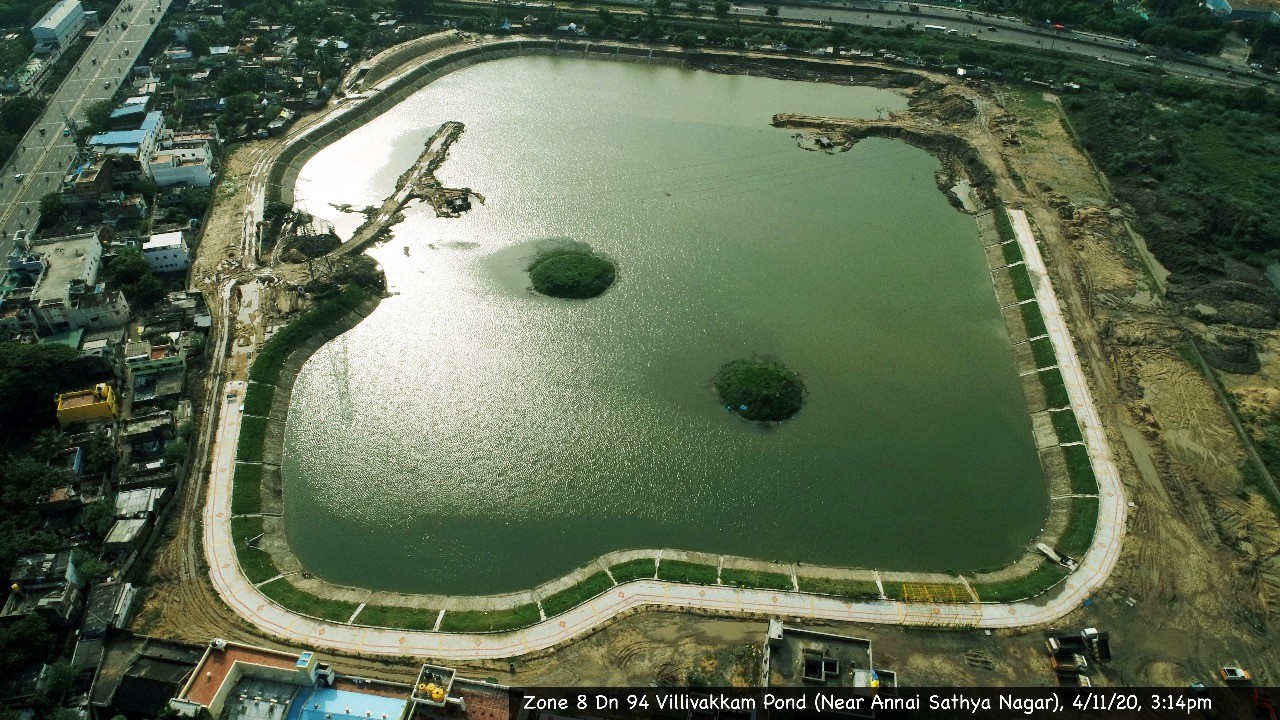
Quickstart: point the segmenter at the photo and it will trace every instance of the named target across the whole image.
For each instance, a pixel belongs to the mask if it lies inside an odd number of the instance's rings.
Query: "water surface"
[[[415,204],[389,243],[375,250],[394,293],[370,318],[314,355],[298,379],[289,416],[285,457],[285,513],[289,542],[309,570],[336,582],[403,591],[491,593],[532,587],[612,549],[667,547],[812,563],[928,570],[990,568],[1013,559],[1039,530],[1048,501],[1010,351],[972,218],[954,210],[935,186],[936,158],[897,141],[874,139],[835,155],[800,148],[792,133],[767,124],[777,111],[868,117],[906,105],[894,92],[585,60],[521,58],[482,63],[439,80],[313,158],[297,182],[298,201],[349,234],[361,219],[329,204],[378,205],[441,122],[461,119],[467,128],[440,172],[444,182],[482,192],[487,202],[460,219],[437,219]],[[804,376],[810,401],[794,419],[769,429],[743,421],[718,405],[709,384],[720,364],[756,353],[776,357]],[[617,285],[591,301],[565,301],[531,295],[523,268],[538,247],[565,239],[587,243],[619,264]]]

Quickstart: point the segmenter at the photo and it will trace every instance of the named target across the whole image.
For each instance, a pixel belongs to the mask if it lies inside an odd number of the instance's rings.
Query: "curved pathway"
[[[1125,526],[1126,505],[1121,483],[1068,330],[1025,214],[1015,210],[1009,212],[1057,355],[1072,406],[1082,427],[1099,485],[1099,518],[1094,543],[1076,570],[1041,604],[1026,602],[1003,604],[959,605],[850,600],[804,593],[690,585],[654,580],[628,581],[567,612],[521,630],[493,633],[451,633],[399,630],[334,623],[294,613],[270,601],[249,582],[239,567],[230,529],[231,487],[241,416],[239,405],[246,385],[241,380],[227,383],[223,395],[204,516],[204,547],[214,589],[231,608],[261,630],[291,642],[363,654],[405,655],[455,660],[503,658],[548,648],[596,628],[622,613],[646,605],[901,625],[939,625],[951,622],[988,628],[1010,628],[1049,623],[1072,611],[1105,582],[1116,563]]]

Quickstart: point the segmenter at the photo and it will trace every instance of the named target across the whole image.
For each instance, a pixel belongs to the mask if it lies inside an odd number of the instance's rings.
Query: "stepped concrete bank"
[[[416,655],[456,659],[505,657],[555,646],[644,604],[708,611],[901,624],[1014,627],[1050,622],[1071,611],[1106,579],[1115,564],[1124,527],[1123,491],[1073,346],[1025,216],[1013,212],[1014,228],[1071,404],[1087,442],[1089,461],[1098,484],[1099,515],[1092,543],[1077,569],[1034,602],[983,602],[970,585],[1025,574],[1029,560],[983,577],[813,567],[669,550],[636,550],[613,553],[529,591],[486,597],[411,596],[332,586],[303,574],[283,542],[268,543],[275,565],[296,580],[301,591],[339,597],[353,609],[348,617],[340,604],[327,618],[295,612],[269,599],[259,586],[290,581],[279,576],[256,584],[246,578],[231,530],[233,476],[243,414],[232,399],[225,400],[218,427],[204,521],[204,543],[213,584],[226,603],[263,631],[294,642],[307,642],[358,653]],[[380,82],[371,97],[358,98],[327,121],[300,133],[269,170],[268,197],[292,203],[292,187],[302,166],[322,148],[441,75],[484,60],[526,54],[570,54],[595,58],[685,64],[689,58],[683,51],[536,40],[508,40],[458,50]],[[268,433],[263,460],[277,466],[292,379],[321,342],[312,342],[289,357],[269,415],[276,430]],[[448,632],[448,615],[520,610],[521,628],[496,632]],[[548,613],[543,603],[602,574],[608,578],[605,588],[560,613]],[[370,608],[400,608],[409,630],[364,626],[359,614]],[[664,560],[669,568],[691,563],[714,570],[714,584],[669,581],[688,573],[663,571]],[[267,530],[282,538],[282,519],[274,518]],[[769,585],[765,589],[730,587],[730,583]],[[244,390],[243,382],[230,382],[226,392]],[[270,490],[278,480],[278,467],[265,485]],[[345,321],[326,337],[335,336],[350,326]],[[269,492],[264,503],[279,502]]]

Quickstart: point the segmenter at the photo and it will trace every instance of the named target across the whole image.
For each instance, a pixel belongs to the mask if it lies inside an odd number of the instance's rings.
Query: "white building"
[[[141,127],[137,130],[127,130],[109,131],[92,136],[87,143],[90,148],[103,155],[137,159],[143,172],[147,172],[149,160],[154,153],[160,138],[165,130],[163,114],[158,111],[150,111],[145,117]]]
[[[152,155],[147,167],[147,173],[161,187],[180,184],[184,184],[202,188],[209,187],[212,182],[213,176],[210,154],[207,147],[197,149],[175,148],[158,151]]]
[[[60,333],[79,328],[94,330],[121,326],[129,319],[129,306],[120,291],[110,291],[98,279],[103,247],[95,232],[18,244],[8,258],[9,273],[0,287],[0,332],[33,332],[43,335]]]
[[[61,0],[49,10],[31,30],[36,43],[36,53],[50,52],[55,49],[66,49],[85,27],[87,20],[80,0]]]
[[[185,271],[189,266],[188,248],[181,231],[176,231],[151,236],[142,246],[143,255],[154,272],[166,272]]]

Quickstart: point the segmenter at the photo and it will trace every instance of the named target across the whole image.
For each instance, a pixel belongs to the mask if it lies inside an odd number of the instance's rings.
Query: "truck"
[[[945,26],[931,24],[927,24],[923,26],[926,31],[930,31],[942,33],[947,33],[947,27]]]

